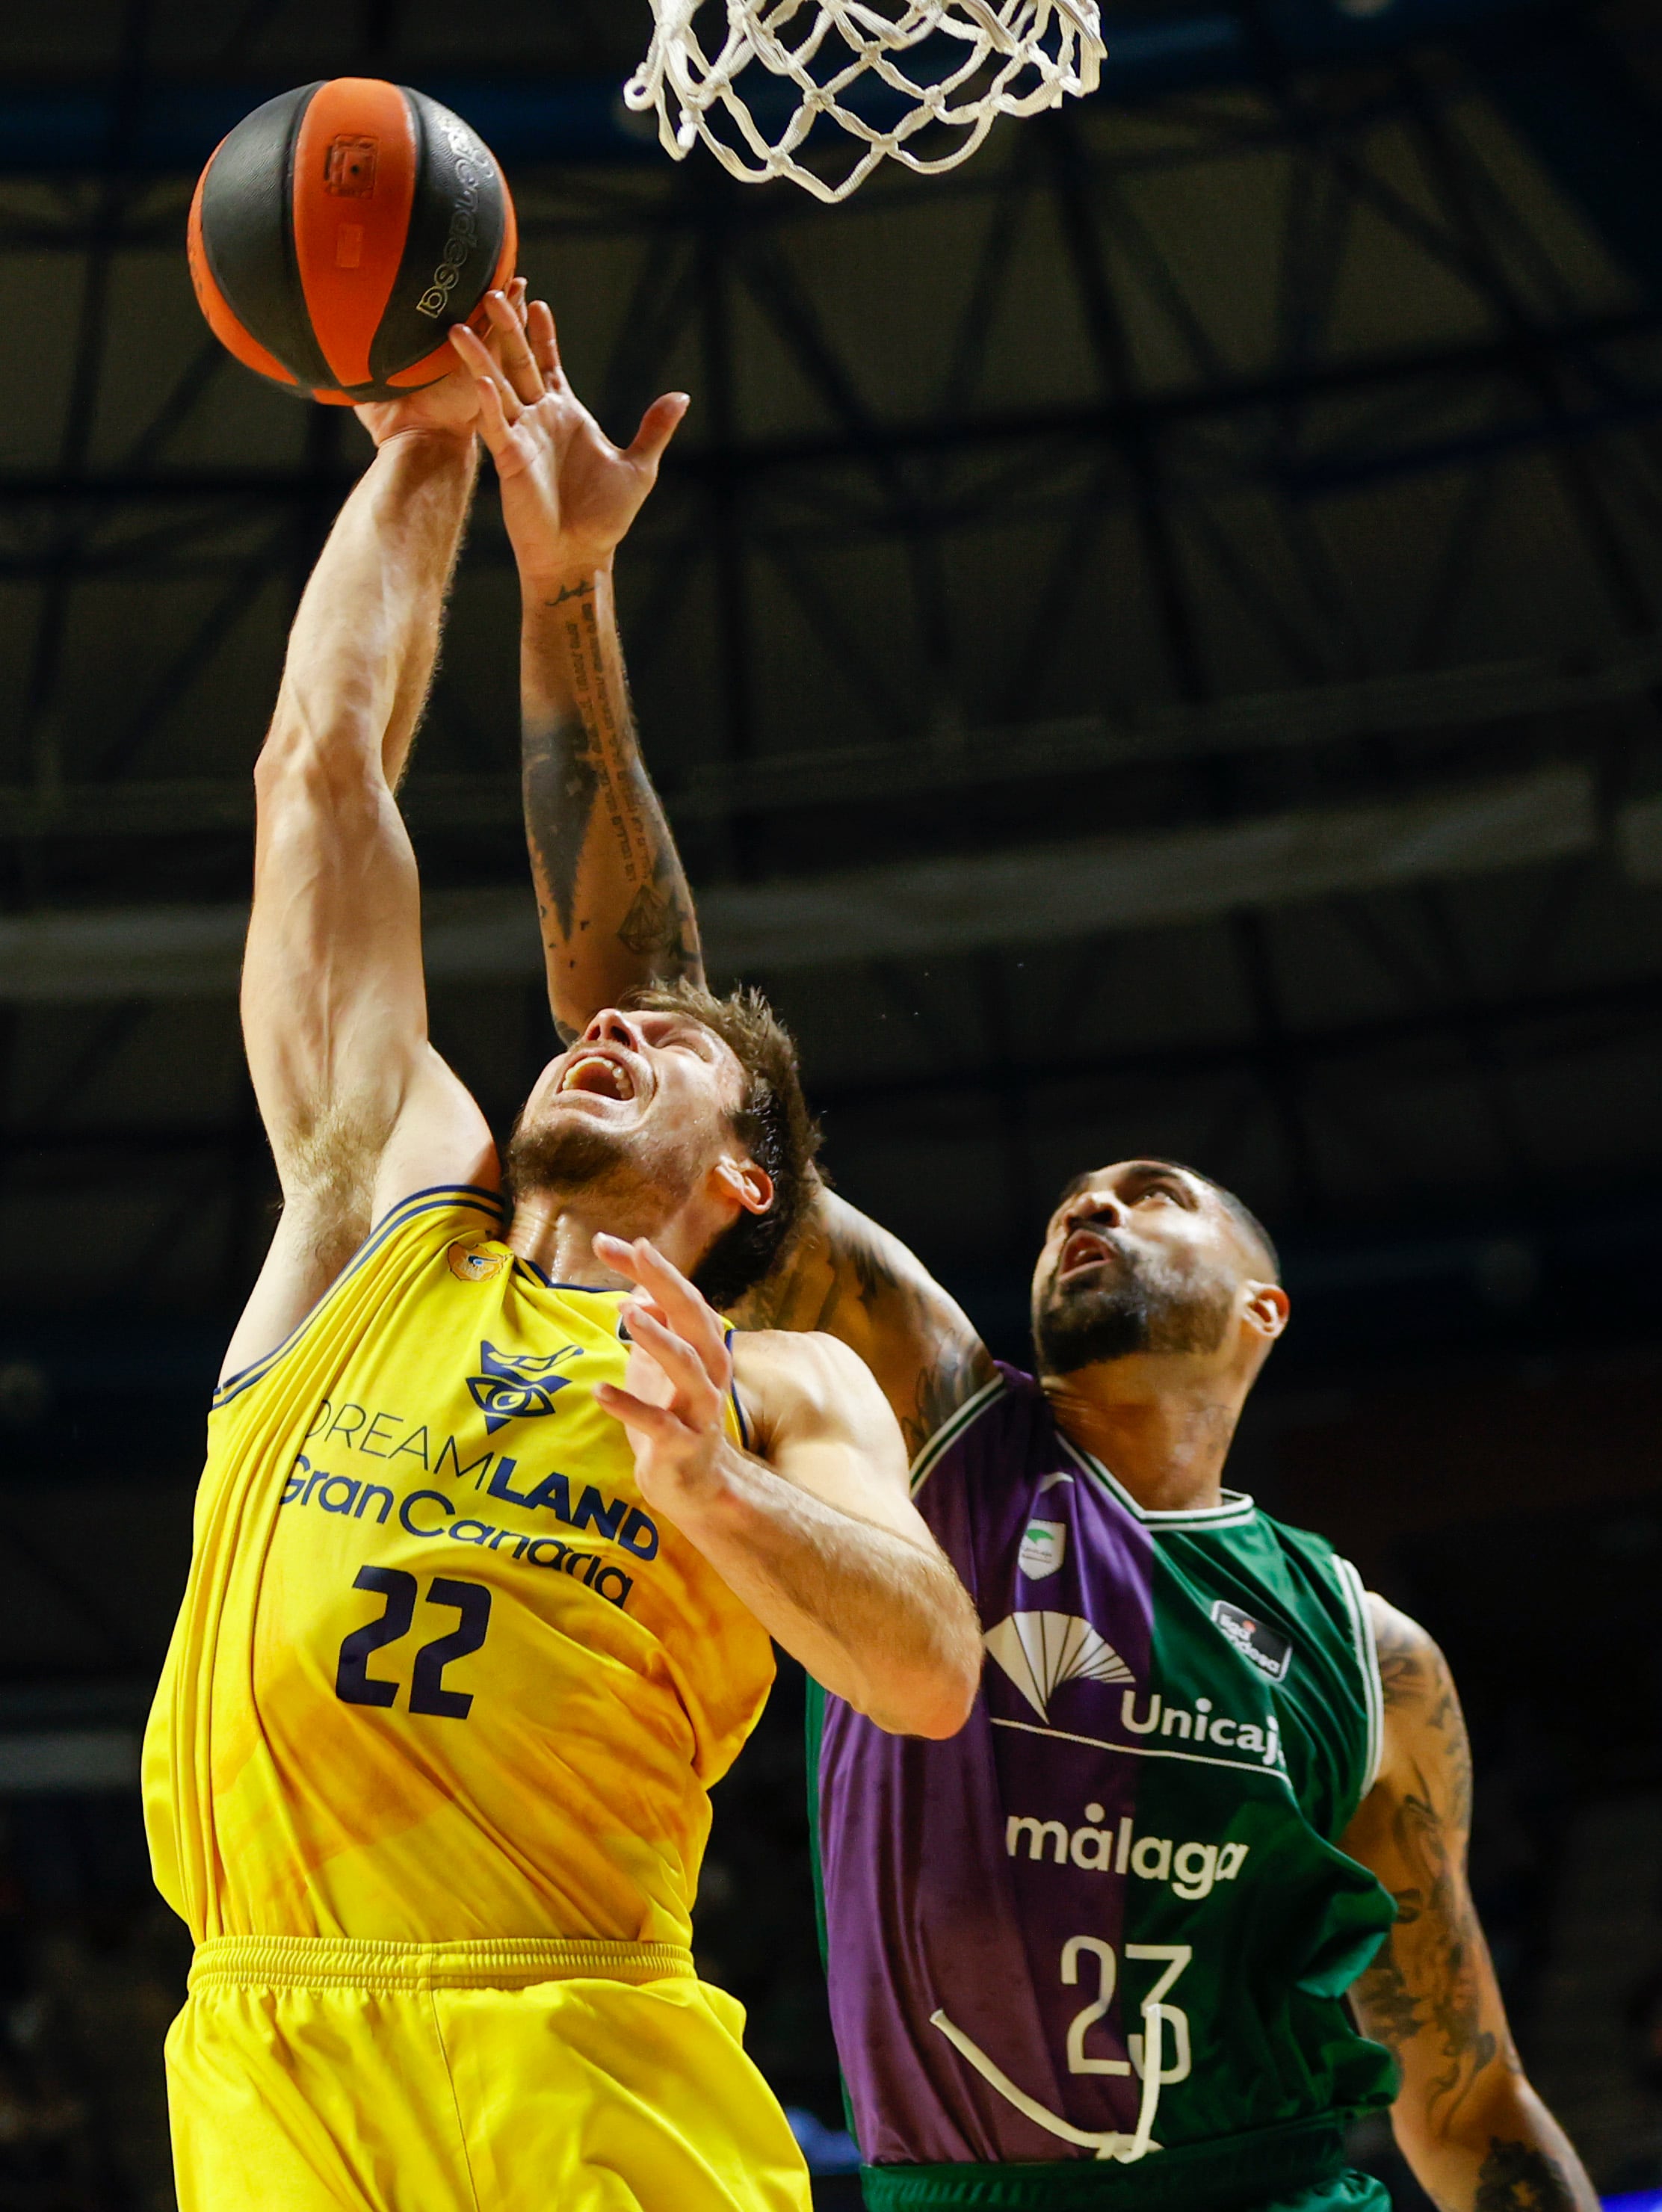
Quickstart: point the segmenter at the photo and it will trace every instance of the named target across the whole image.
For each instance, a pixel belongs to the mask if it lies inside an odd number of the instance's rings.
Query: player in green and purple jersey
[[[1384,2191],[1344,2166],[1348,2117],[1388,2103],[1406,2157],[1443,2212],[1592,2212],[1597,2202],[1573,2150],[1520,2072],[1465,1877],[1470,1764],[1454,1686],[1430,1638],[1361,1586],[1322,1538],[1280,1526],[1222,1482],[1239,1413],[1288,1314],[1269,1239],[1240,1203],[1192,1170],[1146,1158],[1085,1175],[1061,1199],[1033,1279],[1038,1380],[995,1366],[964,1314],[898,1242],[825,1191],[796,1253],[746,1319],[837,1334],[867,1358],[910,1437],[919,1506],[978,1603],[988,1656],[983,1694],[966,1729],[949,1742],[898,1741],[837,1700],[817,1714],[816,1809],[832,2013],[872,2206],[1016,2208],[1118,2204],[1158,2212],[1382,2206]],[[497,465],[517,480],[510,529],[528,576],[523,643],[527,823],[556,1018],[575,1035],[648,984],[697,990],[703,981],[688,890],[632,734],[612,604],[612,556],[649,481],[602,438],[565,385],[508,354]]]

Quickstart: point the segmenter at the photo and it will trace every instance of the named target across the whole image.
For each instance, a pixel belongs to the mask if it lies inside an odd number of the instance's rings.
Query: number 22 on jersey
[[[427,1641],[417,1651],[410,1679],[407,1710],[412,1713],[466,1719],[473,1701],[473,1692],[447,1687],[443,1680],[446,1668],[483,1648],[488,1631],[493,1595],[486,1585],[445,1577],[434,1577],[428,1585],[425,1603],[456,1612],[460,1617],[455,1627]],[[381,1595],[386,1603],[380,1614],[350,1632],[341,1644],[336,1677],[336,1694],[343,1702],[385,1708],[395,1706],[401,1683],[368,1671],[372,1655],[405,1638],[412,1629],[419,1590],[418,1577],[403,1569],[367,1565],[359,1569],[353,1588]]]

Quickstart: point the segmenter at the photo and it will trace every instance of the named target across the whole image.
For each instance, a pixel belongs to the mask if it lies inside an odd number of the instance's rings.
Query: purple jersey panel
[[[1137,2118],[1138,2085],[1128,2070],[1056,2078],[1056,2060],[1097,1974],[1094,1956],[1075,1957],[1073,1988],[1059,1979],[1057,1959],[1081,1929],[1115,1947],[1121,1942],[1123,1887],[1102,1881],[1103,1855],[1135,1810],[1139,1763],[1024,1730],[1019,1716],[1065,1710],[1068,1669],[1119,1698],[1118,1684],[1149,1678],[1152,1547],[1148,1530],[1083,1469],[1057,1434],[1043,1396],[1026,1377],[1007,1372],[1006,1384],[941,1452],[917,1491],[917,1503],[977,1605],[984,1626],[1043,1613],[1062,1625],[1027,1666],[1014,1644],[1010,1655],[1026,1689],[999,1670],[999,1696],[983,1696],[959,1735],[941,1743],[887,1736],[837,1699],[827,1699],[820,1759],[821,1848],[833,2021],[862,2155],[872,2164],[1053,2160],[1067,2150],[967,2066],[929,2016],[938,2008],[984,2050],[1022,2049],[1029,2063],[1021,2087],[1044,2106],[1092,2130],[1130,2131]],[[1007,1848],[1007,1822],[1054,1798],[1059,1753],[1077,1774],[1075,1820],[1097,1830],[1079,1865]]]

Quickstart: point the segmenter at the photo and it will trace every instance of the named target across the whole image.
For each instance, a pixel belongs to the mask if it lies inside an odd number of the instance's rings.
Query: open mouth
[[[1109,1236],[1086,1227],[1073,1231],[1065,1242],[1058,1263],[1056,1279],[1060,1283],[1086,1273],[1105,1263],[1116,1261],[1119,1256]]]
[[[636,1095],[635,1082],[628,1068],[622,1062],[608,1054],[586,1052],[570,1062],[561,1078],[559,1094],[575,1092],[624,1102],[634,1099]]]

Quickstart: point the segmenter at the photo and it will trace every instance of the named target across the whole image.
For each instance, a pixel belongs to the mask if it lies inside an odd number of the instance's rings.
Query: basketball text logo
[[[443,131],[454,160],[456,190],[449,218],[449,234],[429,285],[415,306],[417,313],[434,320],[447,313],[453,292],[479,241],[478,222],[480,178],[491,173],[482,147],[458,125],[448,125]]]
[[[1293,1653],[1292,1642],[1284,1634],[1221,1598],[1213,1603],[1211,1619],[1239,1651],[1261,1673],[1279,1682],[1286,1678]]]

